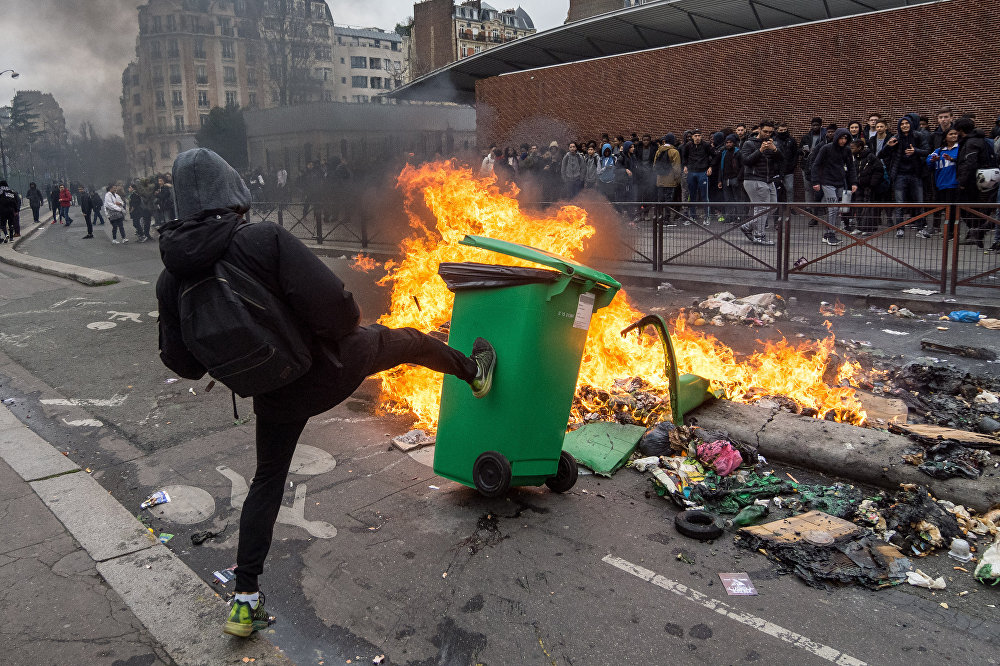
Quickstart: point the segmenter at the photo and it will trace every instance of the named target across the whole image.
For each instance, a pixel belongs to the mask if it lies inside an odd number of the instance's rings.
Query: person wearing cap
[[[258,584],[271,543],[296,444],[309,418],[336,406],[354,392],[369,375],[411,362],[464,379],[478,399],[489,393],[497,356],[491,344],[483,338],[475,339],[470,357],[437,339],[412,328],[391,329],[380,325],[360,326],[360,308],[341,280],[290,231],[270,222],[250,223],[245,217],[252,203],[249,190],[237,172],[219,155],[203,147],[179,153],[172,168],[178,217],[160,227],[160,254],[165,266],[156,283],[159,315],[159,346],[161,362],[182,377],[199,380],[207,371],[190,349],[180,321],[181,291],[192,282],[212,273],[220,260],[267,288],[286,305],[290,315],[280,325],[298,328],[310,349],[311,364],[305,374],[273,389],[253,396],[253,408],[256,415],[256,470],[241,510],[235,574],[235,597],[222,630],[243,638],[267,627],[269,619]],[[212,348],[213,340],[192,341]],[[274,313],[268,323],[276,325]]]
[[[723,144],[715,157],[714,169],[718,176],[716,188],[717,194],[716,198],[726,203],[719,221],[731,223],[742,223],[742,207],[738,205],[742,198],[742,166],[739,154],[738,139],[737,134],[733,133],[725,137]]]

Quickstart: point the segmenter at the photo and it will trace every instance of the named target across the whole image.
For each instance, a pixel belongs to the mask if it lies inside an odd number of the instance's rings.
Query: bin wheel
[[[491,498],[505,494],[510,486],[512,475],[511,465],[504,455],[495,451],[486,451],[479,456],[474,463],[472,476],[476,488],[483,495]]]
[[[556,476],[548,478],[545,483],[552,492],[560,493],[566,492],[574,486],[578,478],[578,464],[571,454],[566,451],[561,451]]]

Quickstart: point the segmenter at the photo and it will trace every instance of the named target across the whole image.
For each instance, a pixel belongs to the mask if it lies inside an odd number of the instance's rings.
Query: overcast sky
[[[68,129],[75,134],[83,121],[90,121],[98,133],[108,135],[122,133],[119,99],[121,92],[121,72],[134,56],[135,40],[138,32],[136,7],[145,4],[137,0],[24,0],[5,3],[0,28],[0,70],[14,68],[21,76],[13,81],[9,73],[0,76],[0,105],[8,105],[17,90],[39,90],[52,93],[64,110]],[[328,0],[336,24],[393,29],[396,23],[413,14],[413,0]],[[539,31],[563,24],[568,10],[568,0],[522,0],[518,3],[496,0],[490,4],[499,9],[520,5],[527,11]]]

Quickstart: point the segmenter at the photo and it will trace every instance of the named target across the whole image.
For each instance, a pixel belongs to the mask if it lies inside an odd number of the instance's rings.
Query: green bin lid
[[[592,281],[608,288],[616,292],[621,288],[621,284],[613,278],[601,272],[553,253],[532,247],[512,242],[487,237],[472,235],[466,235],[461,244],[480,248],[536,263],[559,271],[564,274],[581,280]]]

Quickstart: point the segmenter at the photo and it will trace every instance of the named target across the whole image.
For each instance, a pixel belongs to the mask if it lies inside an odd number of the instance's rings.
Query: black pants
[[[39,210],[40,206],[31,206],[33,217],[34,222],[37,223],[39,222]]]
[[[105,220],[103,216],[100,208],[95,208],[92,213],[93,215],[93,220],[96,225],[100,219],[99,225],[105,224]]]
[[[149,237],[149,234],[151,222],[151,216],[145,212],[140,215],[132,218],[133,225],[138,239]]]
[[[93,232],[93,227],[91,217],[91,212],[85,212],[83,213],[87,229],[87,234],[92,236]]]
[[[7,236],[12,237],[14,233],[16,213],[12,212],[0,212],[0,236]]]
[[[264,563],[271,545],[274,525],[280,509],[288,472],[297,442],[308,419],[285,423],[274,423],[258,418],[256,429],[256,451],[257,467],[241,512],[235,590],[239,593],[251,593],[258,590],[257,578],[261,575]],[[407,363],[413,363],[469,381],[474,378],[477,366],[473,360],[439,340],[411,328],[391,329],[378,325],[358,328],[341,341],[341,355],[345,364],[358,379]]]

